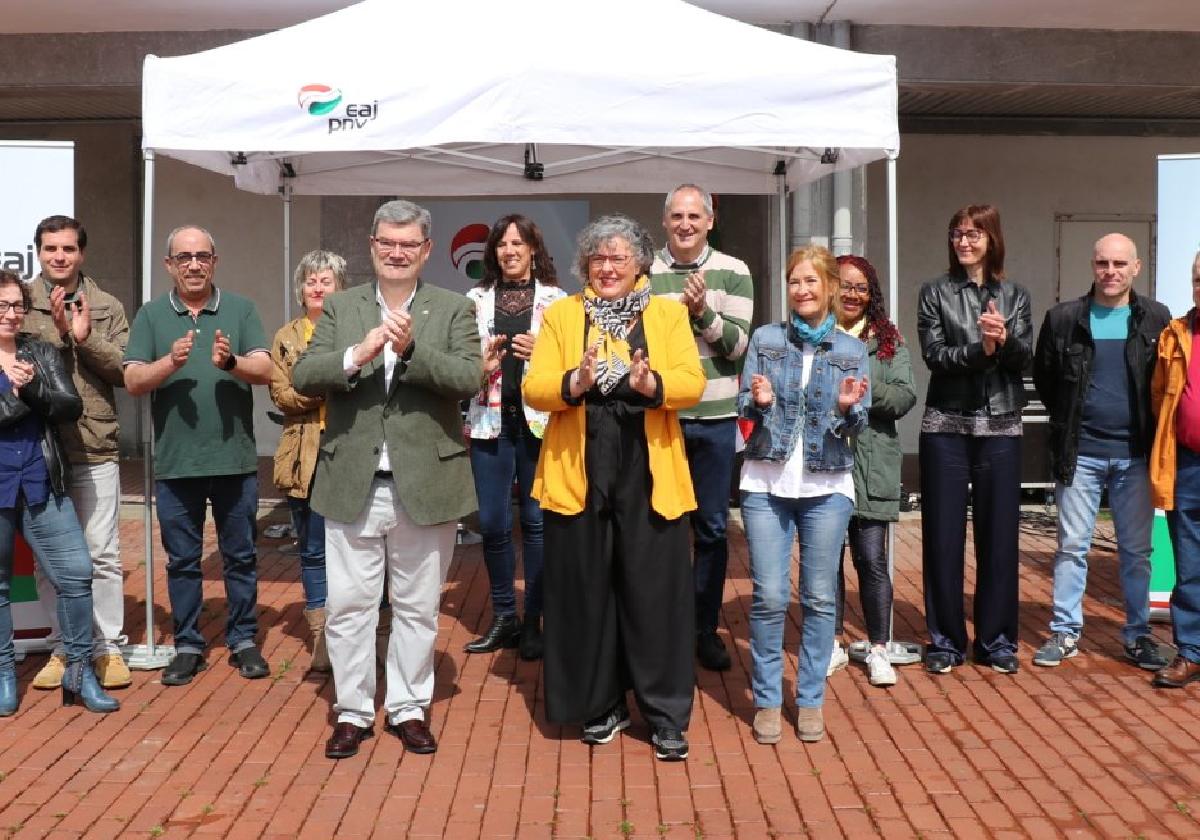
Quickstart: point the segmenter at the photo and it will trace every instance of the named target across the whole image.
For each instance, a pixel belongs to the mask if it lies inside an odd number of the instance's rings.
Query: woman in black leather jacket
[[[91,667],[92,626],[91,559],[72,502],[65,492],[68,467],[54,425],[79,418],[83,405],[54,346],[19,335],[31,296],[16,274],[0,269],[0,717],[15,714],[18,705],[10,593],[15,535],[20,530],[57,594],[57,611],[69,663],[62,679],[63,705],[74,705],[78,699],[92,712],[114,712],[120,705],[103,692]]]
[[[922,356],[931,373],[919,444],[924,585],[927,626],[930,638],[926,651],[926,668],[933,673],[945,673],[965,661],[967,640],[963,601],[967,502],[973,513],[976,566],[974,659],[1008,675],[1017,671],[1018,593],[1018,521],[1020,493],[1022,373],[1032,357],[1031,297],[1025,288],[1004,279],[1004,245],[998,212],[991,205],[969,205],[954,213],[949,224],[949,268],[946,275],[922,285],[918,305],[918,328]]]

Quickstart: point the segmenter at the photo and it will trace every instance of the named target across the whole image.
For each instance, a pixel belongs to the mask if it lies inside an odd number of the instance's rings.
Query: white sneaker
[[[891,686],[897,683],[897,679],[895,671],[889,660],[885,646],[881,645],[873,645],[865,661],[869,674],[869,683],[874,686]]]
[[[849,657],[846,651],[836,640],[833,647],[831,658],[827,670],[827,678],[843,668],[849,663]]]

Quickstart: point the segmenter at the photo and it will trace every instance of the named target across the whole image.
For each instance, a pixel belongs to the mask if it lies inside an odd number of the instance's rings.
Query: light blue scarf
[[[804,342],[813,346],[817,346],[827,337],[834,327],[835,323],[834,315],[830,313],[824,321],[817,327],[812,327],[798,315],[793,313],[791,317],[791,323],[798,337]]]

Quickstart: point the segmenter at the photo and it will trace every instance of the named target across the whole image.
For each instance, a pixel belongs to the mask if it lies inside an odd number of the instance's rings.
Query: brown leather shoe
[[[358,753],[360,743],[374,736],[371,729],[359,727],[349,722],[338,722],[335,727],[332,735],[326,743],[325,754],[328,758],[338,759],[351,757]]]
[[[1151,684],[1156,687],[1181,688],[1194,681],[1200,680],[1200,664],[1195,663],[1181,656],[1177,655],[1169,665],[1156,673]]]
[[[434,753],[437,748],[436,741],[425,721],[417,719],[410,719],[397,724],[388,724],[386,728],[400,739],[407,751],[418,754],[427,754]]]

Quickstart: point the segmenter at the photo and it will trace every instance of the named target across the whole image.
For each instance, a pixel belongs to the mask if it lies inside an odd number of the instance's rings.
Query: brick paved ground
[[[478,546],[460,547],[447,584],[441,620],[433,725],[442,745],[435,757],[405,755],[396,739],[380,731],[356,758],[334,763],[321,754],[330,725],[331,681],[305,678],[305,633],[295,555],[280,553],[281,542],[262,540],[260,604],[265,650],[275,677],[250,683],[237,677],[220,645],[209,651],[209,668],[190,687],[164,688],[157,672],[137,673],[133,687],[119,692],[123,709],[106,717],[59,707],[59,696],[27,688],[44,657],[32,656],[19,669],[22,699],[19,715],[0,722],[0,830],[16,837],[337,837],[706,838],[965,837],[1197,837],[1200,788],[1196,692],[1155,692],[1146,676],[1121,662],[1119,597],[1112,543],[1102,539],[1093,559],[1087,633],[1081,655],[1058,669],[1037,669],[1028,663],[1046,624],[1052,536],[1045,523],[1030,520],[1022,531],[1022,671],[1014,678],[969,665],[937,679],[909,666],[892,690],[873,689],[855,664],[829,681],[826,740],[806,746],[789,736],[775,748],[751,740],[746,619],[750,593],[744,540],[735,533],[724,612],[736,647],[735,668],[724,676],[701,672],[687,763],[655,763],[641,722],[611,744],[591,750],[577,742],[578,730],[545,724],[537,663],[520,663],[513,651],[467,658],[460,648],[486,621],[486,578]],[[919,523],[907,522],[898,532],[896,629],[899,638],[921,638]],[[141,519],[123,521],[129,629],[134,642],[144,639]],[[218,638],[224,621],[218,559],[207,558],[205,633]],[[156,634],[168,640],[169,626],[161,559],[157,559]],[[794,609],[788,626],[788,685],[794,677],[798,625]],[[852,573],[848,625],[856,638],[862,627]]]

